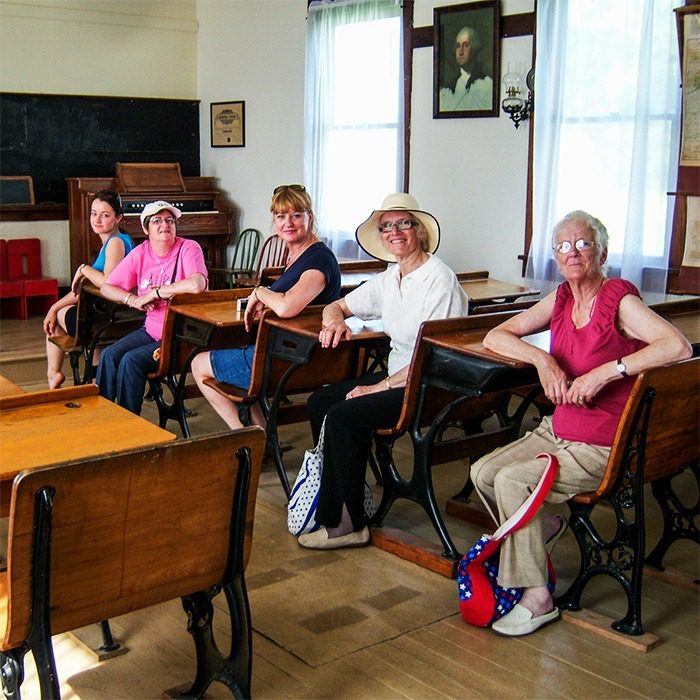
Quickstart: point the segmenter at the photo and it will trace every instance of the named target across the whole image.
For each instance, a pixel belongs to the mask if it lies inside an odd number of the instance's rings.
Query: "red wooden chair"
[[[6,239],[0,239],[0,302],[7,302],[0,305],[0,316],[8,316],[14,318],[22,318],[22,314],[24,294],[24,286],[22,280],[10,280],[9,275],[7,245]]]
[[[39,307],[38,313],[45,313],[58,298],[58,281],[54,278],[50,278],[42,276],[41,243],[38,238],[29,238],[25,239],[15,239],[7,241],[8,265],[9,278],[16,280],[21,280],[23,284],[22,310],[19,318],[26,319],[35,307]],[[32,305],[31,300],[37,300],[38,304]]]
[[[286,265],[288,254],[288,249],[285,241],[276,234],[274,234],[265,239],[258,260],[254,277],[238,278],[237,283],[237,287],[254,287],[260,283],[262,272],[265,268],[272,267],[278,267]]]

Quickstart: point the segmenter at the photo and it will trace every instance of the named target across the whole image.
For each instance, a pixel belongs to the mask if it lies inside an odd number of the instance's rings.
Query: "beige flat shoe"
[[[522,636],[534,632],[543,626],[558,619],[560,614],[559,609],[555,607],[553,610],[538,616],[533,616],[532,612],[520,604],[516,604],[512,610],[505,616],[493,623],[492,628],[497,633],[507,636]]]
[[[342,536],[334,538],[329,538],[328,533],[325,527],[313,532],[300,535],[297,540],[299,545],[306,548],[327,550],[332,549],[351,547],[362,547],[368,545],[370,541],[370,533],[368,527],[364,526],[361,530]]]

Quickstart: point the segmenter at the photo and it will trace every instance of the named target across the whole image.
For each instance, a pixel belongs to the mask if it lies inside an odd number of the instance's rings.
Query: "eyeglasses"
[[[378,225],[378,230],[382,233],[386,233],[390,232],[395,228],[398,230],[406,230],[416,225],[415,221],[408,219],[397,220],[399,221],[389,222],[383,222]]]
[[[592,248],[596,245],[594,241],[590,241],[585,239],[577,239],[572,247],[571,241],[564,241],[553,245],[553,249],[556,253],[563,254],[568,254],[572,249],[574,247],[580,252],[586,251]]]
[[[176,221],[174,218],[170,217],[163,219],[159,217],[153,217],[149,220],[149,224],[152,224],[158,226],[162,223],[164,223],[169,226],[175,225]]]
[[[306,191],[304,186],[300,184],[289,184],[287,185],[281,185],[277,187],[273,190],[273,195],[275,195],[282,191],[289,189],[300,192],[304,192]]]

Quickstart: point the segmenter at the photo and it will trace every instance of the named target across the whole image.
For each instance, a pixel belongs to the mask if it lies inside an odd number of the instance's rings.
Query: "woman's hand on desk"
[[[343,339],[348,340],[352,337],[352,332],[349,326],[343,320],[339,320],[323,325],[319,335],[319,342],[323,348],[331,347],[335,348]]]
[[[260,301],[254,291],[248,298],[248,302],[244,312],[244,323],[246,332],[250,332],[252,328],[254,320],[261,315],[265,307],[264,303]]]

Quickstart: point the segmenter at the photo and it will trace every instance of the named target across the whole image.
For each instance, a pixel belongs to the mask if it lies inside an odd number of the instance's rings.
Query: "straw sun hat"
[[[405,193],[395,193],[387,196],[382,203],[381,208],[373,211],[369,218],[357,228],[356,233],[357,242],[363,250],[373,257],[386,262],[396,262],[395,256],[387,251],[378,228],[380,218],[386,211],[406,211],[422,223],[427,233],[427,249],[428,253],[434,253],[438,247],[440,239],[440,232],[439,223],[433,215],[420,209],[417,200],[412,195]]]

